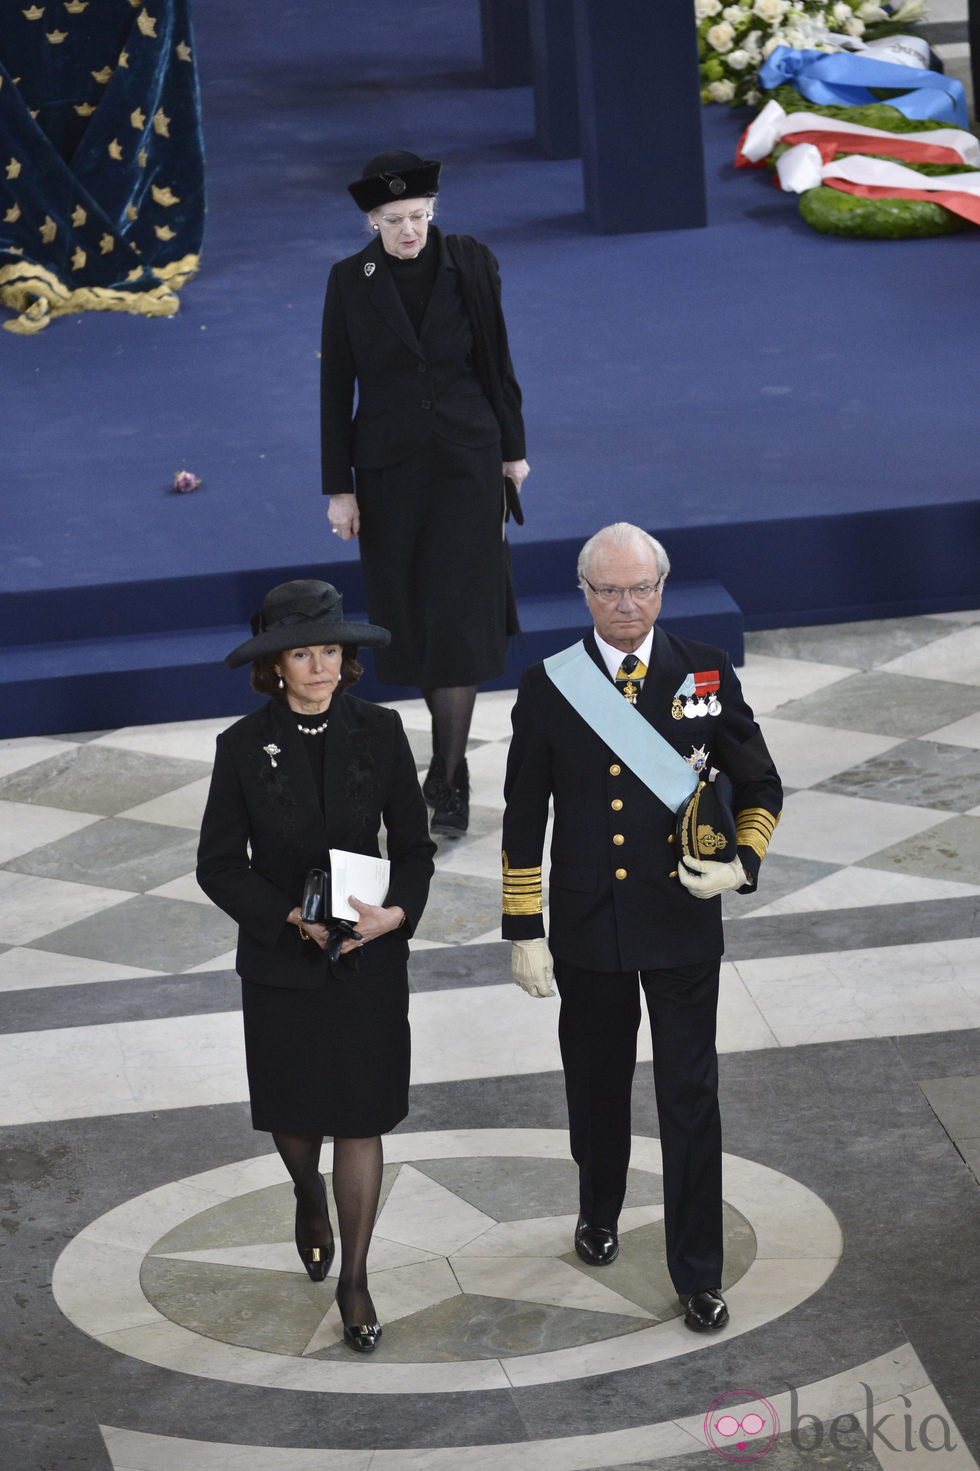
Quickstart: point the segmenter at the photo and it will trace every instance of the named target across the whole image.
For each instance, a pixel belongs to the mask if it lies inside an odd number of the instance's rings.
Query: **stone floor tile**
[[[178,973],[225,955],[238,933],[232,921],[213,906],[206,907],[177,900],[142,896],[128,898],[121,905],[116,894],[112,901],[119,909],[110,923],[103,912],[34,938],[34,948],[119,963],[128,963],[167,973]]]
[[[980,710],[935,730],[922,733],[924,738],[946,744],[967,746],[975,750],[980,750]]]
[[[21,771],[53,756],[73,749],[72,743],[53,737],[33,737],[13,738],[0,741],[0,778],[6,777],[16,772]]]
[[[482,934],[500,922],[500,879],[484,879],[458,874],[451,885],[440,885],[437,881],[431,888],[428,903],[417,931],[419,938],[461,944]],[[440,845],[440,853],[451,847],[453,840]]]
[[[0,953],[0,993],[27,990],[35,991],[66,986],[82,986],[94,983],[123,981],[129,979],[158,975],[157,971],[130,965],[91,960],[75,955],[63,955],[18,945]]]
[[[236,721],[237,716],[230,716],[148,726],[125,727],[99,735],[92,744],[97,747],[104,746],[158,756],[205,763],[209,768],[213,762],[217,735]]]
[[[210,778],[206,777],[120,812],[118,816],[166,826],[186,828],[191,830],[197,835],[200,831],[205,805],[210,787]]]
[[[862,733],[798,721],[780,719],[778,715],[768,715],[764,722],[765,739],[785,787],[797,789],[810,787],[863,761],[870,762],[900,743],[897,737]]]
[[[881,666],[883,670],[934,680],[947,680],[974,686],[980,685],[980,630],[975,625],[952,632],[924,647],[897,656]]]
[[[100,820],[96,815],[79,812],[67,812],[61,809],[7,800],[0,802],[0,863],[7,864],[10,860],[62,838]]]
[[[868,673],[854,674],[826,689],[799,699],[792,699],[778,707],[779,718],[856,731],[867,732],[910,739],[976,712],[976,691],[966,684],[878,671]]]
[[[8,870],[141,893],[186,872],[196,861],[198,836],[180,828],[172,828],[121,818],[106,818],[12,860],[7,866]]]
[[[789,629],[754,631],[746,635],[746,647],[752,651],[789,659],[812,660],[843,665],[862,670],[871,670],[899,657],[933,645],[950,636],[949,626],[926,616],[824,625],[815,625]]]
[[[743,691],[756,716],[770,713],[789,701],[804,698],[849,678],[853,671],[845,665],[819,663],[773,657],[753,651],[750,641],[757,635],[746,634],[747,655],[745,663],[738,672]]]
[[[190,872],[146,891],[155,897],[170,898],[210,906],[212,902],[199,886],[194,872]]]
[[[882,802],[809,789],[794,793],[787,800],[770,846],[770,852],[846,865],[858,862],[897,843],[905,843],[926,829],[935,827],[940,814],[925,808]],[[947,818],[950,823],[966,819]]]
[[[87,744],[66,749],[26,769],[0,780],[0,798],[105,815],[112,815],[208,775],[210,768],[202,763],[115,749],[95,744]]]
[[[829,775],[814,788],[819,790],[962,813],[973,805],[980,790],[980,753],[963,746],[920,739],[891,747]]]
[[[943,1126],[953,1139],[980,1136],[980,1059],[978,1059],[978,1072],[972,1075],[927,1079],[919,1079],[919,1085]]]
[[[843,910],[889,905],[901,905],[952,898],[980,897],[980,885],[896,872],[890,869],[847,867],[833,871],[752,911],[755,918],[816,912],[833,913]],[[769,859],[764,870],[768,881]]]
[[[922,829],[892,846],[886,847],[855,861],[866,866],[940,879],[944,878],[966,882],[975,882],[980,871],[980,814],[950,817],[935,826]]]
[[[38,939],[54,929],[63,927],[67,921],[85,921],[123,902],[128,896],[119,890],[6,871],[0,871],[0,941],[9,945],[23,945]],[[133,958],[122,955],[122,963]]]

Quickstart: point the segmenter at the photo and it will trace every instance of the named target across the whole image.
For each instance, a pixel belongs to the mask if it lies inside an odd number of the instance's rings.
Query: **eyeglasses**
[[[625,588],[613,586],[595,586],[588,579],[583,577],[583,582],[601,602],[609,604],[615,603],[628,596],[633,602],[642,602],[661,591],[663,582],[662,577],[655,583],[643,583]]]
[[[399,227],[407,221],[418,228],[423,222],[431,219],[431,214],[426,210],[420,210],[404,216],[381,215],[381,224],[387,228]]]

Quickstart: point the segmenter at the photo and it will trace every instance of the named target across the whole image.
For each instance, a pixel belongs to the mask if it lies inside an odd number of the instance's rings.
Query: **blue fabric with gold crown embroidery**
[[[0,0],[0,302],[22,314],[3,325],[22,334],[37,331],[53,316],[94,308],[171,316],[178,308],[177,291],[197,270],[204,220],[204,169],[198,86],[187,0]]]

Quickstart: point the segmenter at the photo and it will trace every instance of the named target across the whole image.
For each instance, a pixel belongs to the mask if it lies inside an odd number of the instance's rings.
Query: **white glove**
[[[691,857],[685,857],[678,866],[678,879],[694,897],[710,898],[727,891],[738,889],[749,882],[738,856],[728,863],[701,860]]]
[[[512,942],[511,959],[512,976],[515,983],[532,997],[549,997],[554,995],[553,980],[554,975],[552,958],[546,938],[539,937],[534,939]]]

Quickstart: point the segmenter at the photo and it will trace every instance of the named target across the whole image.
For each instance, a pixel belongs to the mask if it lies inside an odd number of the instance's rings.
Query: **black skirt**
[[[327,975],[322,988],[295,989],[242,981],[244,1035],[253,1128],[276,1133],[322,1134],[337,1137],[369,1137],[390,1131],[407,1115],[410,1063],[407,969],[399,964],[364,979],[355,971],[348,979]]]
[[[381,683],[429,688],[476,684],[500,675],[505,670],[508,636],[519,631],[511,581],[509,547],[503,536],[504,495],[499,442],[481,448],[457,445],[433,436],[425,447],[393,467],[356,471],[358,505],[361,517],[360,548],[369,618],[392,632],[391,645],[374,651],[375,666]]]

